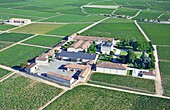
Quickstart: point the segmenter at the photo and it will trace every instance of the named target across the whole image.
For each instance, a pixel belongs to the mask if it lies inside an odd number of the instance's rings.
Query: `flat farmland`
[[[163,84],[162,83],[163,87],[164,95],[170,96],[170,82],[169,84],[170,80],[170,73],[169,69],[170,67],[170,63],[168,62],[160,62],[160,67],[161,75],[163,82],[162,80]]]
[[[136,17],[133,19],[158,19],[158,18],[162,13],[161,12],[149,10],[150,11],[146,10],[142,10],[140,14]]]
[[[14,43],[8,42],[6,42],[0,41],[0,50],[13,44]]]
[[[14,42],[17,42],[27,38],[31,36],[32,36],[32,34],[28,34],[14,33],[2,33],[4,34],[0,34],[0,41]]]
[[[109,9],[99,8],[84,8],[87,13],[94,14],[113,14],[111,13],[115,10],[112,9]]]
[[[71,109],[78,110],[114,110],[112,109],[117,110],[159,110],[168,109],[170,105],[169,100],[167,99],[156,98],[147,96],[144,96],[133,94],[117,91],[110,90],[99,88],[92,87],[88,86],[79,86],[67,92],[55,101],[44,110],[73,110]]]
[[[139,23],[141,27],[145,32],[150,39],[153,43],[153,44],[160,45],[170,45],[170,35],[169,37],[170,33],[170,25],[166,24],[162,24],[150,23]]]
[[[28,16],[27,14],[27,16],[25,15],[12,14],[4,13],[0,13],[0,17],[3,21],[8,20],[11,18],[24,18],[31,19],[33,21],[40,20],[38,19],[43,19],[44,17]]]
[[[3,110],[33,110],[37,109],[49,101],[55,96],[59,94],[62,90],[55,87],[49,86],[47,85],[31,79],[15,74],[15,75],[4,81],[0,83],[0,103],[0,109]]]
[[[15,26],[4,24],[5,25],[0,25],[0,31],[4,31],[15,27],[17,26]]]
[[[84,22],[95,22],[100,20],[104,18],[103,16],[93,16],[95,15],[87,16],[73,15],[66,14],[68,15],[60,15],[53,18],[48,19],[41,21],[44,22],[60,22],[69,23]]]
[[[0,69],[0,79],[10,73],[10,71],[2,69],[1,67]]]
[[[159,60],[169,60],[170,62],[170,47],[168,47],[158,46],[157,49],[158,47],[158,52]]]
[[[8,49],[1,52],[0,53],[0,64],[1,64],[13,67],[15,66],[19,66],[22,62],[24,62],[28,60],[30,60],[46,51],[47,50],[43,48],[33,47],[27,46],[17,45],[15,46],[14,46]]]
[[[139,11],[138,9],[126,8],[118,8],[118,10],[113,14],[118,14],[122,15],[133,16]]]
[[[66,36],[77,32],[86,27],[90,25],[89,23],[83,24],[84,23],[80,24],[68,24],[56,29],[49,32],[47,34],[57,35]]]
[[[90,79],[90,83],[93,83],[102,84],[102,83],[107,85],[107,84],[111,86],[113,85],[117,85],[123,87],[131,88],[132,90],[135,89],[151,92],[155,92],[155,81],[153,80],[144,79],[130,76],[113,75],[109,74],[99,73],[93,73]]]
[[[126,38],[128,39],[133,38],[137,38],[135,39],[144,41],[145,39],[142,34],[138,29],[134,23],[133,21],[127,21],[123,22],[123,21],[120,22],[116,20],[116,23],[114,19],[113,20],[113,24],[111,20],[110,18],[110,20],[106,20],[106,21],[97,25],[82,33],[82,35],[97,36],[104,37],[119,38]]]
[[[43,46],[47,46],[51,47],[54,46],[62,40],[62,38],[56,37],[47,36],[43,36],[39,35],[40,36],[37,36],[28,40],[22,43],[24,43],[31,44]]]
[[[37,34],[43,34],[56,29],[63,26],[63,24],[53,24],[39,23],[32,23],[34,24],[30,24],[20,28],[13,30],[12,32],[22,33]]]

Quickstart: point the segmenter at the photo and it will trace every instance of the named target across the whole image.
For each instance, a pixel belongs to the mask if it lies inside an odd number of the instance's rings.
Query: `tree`
[[[114,55],[114,52],[112,51],[110,51],[110,55]]]
[[[143,52],[147,51],[149,47],[150,47],[148,42],[139,42],[139,44],[138,49],[142,52]]]
[[[28,63],[26,62],[22,62],[24,63],[21,63],[20,67],[23,69],[27,67],[28,65]]]
[[[142,63],[141,65],[141,69],[142,67],[144,70],[145,66],[145,63]]]
[[[129,51],[128,49],[128,53],[126,57],[127,59],[128,64],[129,63],[133,63],[134,62],[136,58],[136,54],[130,49]]]

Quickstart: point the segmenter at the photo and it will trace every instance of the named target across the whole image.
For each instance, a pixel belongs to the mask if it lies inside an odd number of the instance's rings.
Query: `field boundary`
[[[104,86],[93,84],[86,83],[82,83],[78,85],[85,85],[94,87],[106,89],[118,91],[123,92],[135,94],[147,96],[160,98],[169,99],[170,99],[170,97],[157,95],[145,93],[139,92],[128,90],[116,88]]]

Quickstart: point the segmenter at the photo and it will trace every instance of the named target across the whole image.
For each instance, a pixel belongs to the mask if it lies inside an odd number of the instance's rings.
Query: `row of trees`
[[[147,54],[144,52],[142,52],[142,54],[140,58],[137,58],[137,56],[134,52],[134,51],[130,49],[129,51],[128,49],[128,54],[126,55],[121,55],[120,58],[120,62],[125,63],[133,64],[133,67],[138,68],[146,69],[150,69],[155,67],[155,58],[153,54],[152,53],[148,54]]]
[[[152,52],[154,48],[152,47],[152,43],[151,42],[141,41],[137,41],[136,39],[132,38],[133,39],[128,40],[130,39],[120,39],[120,43],[119,41],[117,45],[119,48],[130,48],[134,51],[148,52]]]

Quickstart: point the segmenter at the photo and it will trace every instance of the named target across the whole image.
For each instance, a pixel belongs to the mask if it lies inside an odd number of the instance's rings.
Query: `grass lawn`
[[[140,10],[137,9],[127,8],[118,8],[118,10],[114,13],[117,14],[131,16],[137,15],[135,14]]]
[[[55,87],[50,86],[33,80],[16,74],[17,75],[15,75],[8,79],[3,82],[0,83],[0,104],[1,102],[0,106],[1,110],[35,110],[37,109],[49,101],[55,96],[59,94],[62,90]]]
[[[14,43],[8,42],[6,42],[0,41],[0,50],[13,44]]]
[[[122,50],[120,54],[123,55],[127,55],[128,53],[129,52],[125,51]]]
[[[15,46],[14,46],[8,49],[1,52],[0,53],[0,64],[1,64],[13,67],[14,66],[19,66],[21,63],[34,58],[35,57],[41,54],[47,50],[43,48],[33,47],[27,46],[17,45]]]
[[[63,39],[58,37],[44,36],[39,35],[35,37],[28,40],[22,43],[32,44],[44,46],[49,46],[50,47],[54,46],[62,40]]]
[[[170,45],[170,35],[169,37],[170,33],[170,25],[166,24],[162,24],[150,23],[139,23],[142,28],[153,43],[153,44],[160,45]]]
[[[4,31],[15,27],[17,26],[15,26],[4,24],[5,25],[0,25],[0,31]]]
[[[86,27],[90,25],[91,24],[69,24],[65,25],[57,29],[51,31],[46,34],[58,35],[65,36],[70,35],[77,32]]]
[[[17,42],[27,38],[31,36],[32,36],[32,34],[28,34],[14,33],[2,33],[4,34],[0,34],[0,41],[4,41],[13,42]]]
[[[105,37],[120,38],[137,38],[135,39],[144,41],[145,39],[134,23],[133,21],[127,22],[128,21],[124,22],[118,22],[118,21],[114,19],[112,20],[116,22],[112,23],[111,22],[112,19],[110,19],[110,20],[106,21],[97,25],[86,31],[81,34],[83,35],[98,36]]]
[[[99,88],[87,86],[79,86],[67,92],[58,99],[48,106],[47,107],[45,110],[164,110],[169,108],[170,104],[168,99],[154,98],[155,97],[144,96],[133,94],[117,91],[110,90]]]
[[[146,79],[138,78],[130,76],[126,76],[114,75],[110,74],[98,73],[93,73],[91,77],[90,82],[94,83],[93,82],[93,80],[95,84],[95,80],[96,81],[100,83],[101,81],[101,85],[103,83],[117,85],[131,88],[136,89],[137,89],[150,92],[155,92],[155,84],[154,80],[150,80]]]
[[[170,60],[170,47],[162,47],[158,46],[157,49],[158,47],[158,55],[160,60]]]
[[[0,79],[6,75],[10,73],[10,71],[0,68]]]
[[[160,62],[160,67],[161,75],[163,82],[162,80],[163,84],[161,85],[163,85],[164,95],[170,96],[170,70],[169,72],[170,67],[170,63],[164,62]]]
[[[23,33],[40,34],[43,34],[58,28],[63,26],[63,24],[52,24],[38,23],[32,23],[34,24],[27,25],[23,27],[13,30],[12,32]]]

